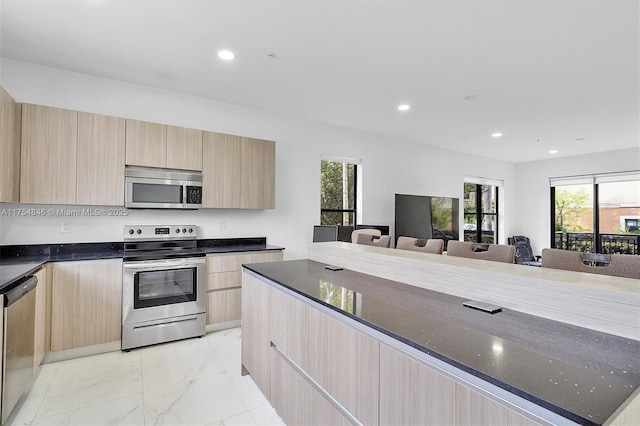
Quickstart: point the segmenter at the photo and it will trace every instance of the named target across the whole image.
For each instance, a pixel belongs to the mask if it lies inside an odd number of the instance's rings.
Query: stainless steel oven
[[[137,347],[192,337],[205,335],[206,300],[205,277],[205,255],[197,247],[197,229],[195,225],[180,225],[152,226],[125,226],[125,248],[123,274],[122,349],[127,350]]]

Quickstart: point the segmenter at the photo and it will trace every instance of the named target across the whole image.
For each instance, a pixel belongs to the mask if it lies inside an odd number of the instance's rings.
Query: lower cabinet
[[[122,259],[111,259],[109,260],[69,262],[54,263],[52,267],[51,306],[51,348],[52,352],[117,341],[121,339],[122,283]]]
[[[362,424],[378,424],[378,396],[379,342],[355,329],[338,321],[311,306],[245,272],[243,279],[243,312],[242,355],[243,371],[248,372],[287,424],[350,424],[349,418]]]
[[[382,343],[380,349],[380,424],[439,424],[472,425],[496,424],[513,425],[537,425],[538,423],[430,367]]]
[[[274,251],[267,251],[232,253],[212,254],[207,255],[206,264],[207,313],[206,320],[206,325],[219,325],[224,329],[226,323],[230,323],[228,327],[236,326],[241,317],[241,308],[242,264],[278,261],[282,261],[282,251],[276,250]]]
[[[271,344],[271,288],[260,280],[248,274],[243,274],[242,301],[242,310],[245,314],[242,319],[241,348],[241,355],[243,374],[249,372],[253,380],[265,396],[270,400],[271,376],[270,358],[272,353]]]
[[[532,425],[539,424],[515,408],[485,394],[474,387],[424,362],[360,329],[342,321],[313,303],[304,301],[246,271],[243,275],[242,360],[243,372],[249,374],[267,397],[286,424],[342,424],[389,425],[393,424],[440,425],[468,425],[485,424]]]
[[[276,354],[272,354],[271,371],[272,376],[271,391],[273,398],[272,402],[278,413],[286,424],[297,425],[350,425],[351,423],[338,411],[311,385],[281,357]]]

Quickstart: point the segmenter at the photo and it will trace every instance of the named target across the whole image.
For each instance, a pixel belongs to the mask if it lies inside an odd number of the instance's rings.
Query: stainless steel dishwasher
[[[4,326],[2,384],[1,413],[1,423],[5,423],[15,406],[23,395],[29,392],[33,384],[34,374],[34,341],[35,319],[35,289],[37,285],[37,278],[32,275],[23,280],[16,286],[4,293]]]

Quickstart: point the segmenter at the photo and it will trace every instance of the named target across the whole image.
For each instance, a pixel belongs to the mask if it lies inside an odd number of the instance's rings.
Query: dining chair
[[[444,239],[421,239],[410,237],[400,236],[397,241],[396,245],[396,249],[406,250],[436,254],[442,254],[444,246]]]
[[[515,257],[515,247],[510,245],[496,244],[482,244],[483,251],[476,251],[478,244],[471,242],[459,241],[453,240],[448,242],[446,255],[453,256],[507,263],[514,263]]]
[[[599,254],[583,253],[574,251],[550,248],[546,248],[542,250],[542,267],[563,270],[598,274],[630,278],[640,279],[640,256],[635,255],[613,254],[609,255],[605,254]]]
[[[363,229],[357,229],[353,231],[351,235],[351,239],[352,243],[357,243],[358,241],[358,236],[361,235],[370,235],[378,237],[382,236],[381,235],[381,231],[377,229],[369,228],[365,228]]]
[[[387,236],[378,236],[367,234],[362,234],[362,233],[358,235],[356,244],[368,245],[389,248],[390,246],[390,236],[386,235]]]

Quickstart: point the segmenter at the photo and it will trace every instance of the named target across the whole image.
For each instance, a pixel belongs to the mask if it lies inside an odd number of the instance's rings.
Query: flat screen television
[[[459,199],[450,197],[424,196],[417,195],[395,194],[395,241],[401,236],[413,237],[423,239],[437,238],[445,240],[445,250],[448,240],[459,240]]]

